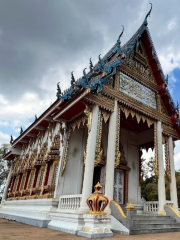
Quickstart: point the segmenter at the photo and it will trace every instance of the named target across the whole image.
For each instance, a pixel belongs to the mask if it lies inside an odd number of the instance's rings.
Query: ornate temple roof
[[[167,86],[168,84],[168,77],[165,77],[157,54],[148,28],[148,24],[147,20],[150,15],[152,8],[152,3],[151,7],[144,20],[142,24],[128,42],[121,47],[121,37],[124,31],[124,26],[123,30],[114,46],[102,57],[99,54],[99,61],[93,66],[90,58],[90,70],[86,75],[85,68],[83,71],[83,76],[76,81],[72,72],[71,82],[71,86],[62,93],[58,83],[57,97],[63,99],[70,99],[77,94],[80,90],[89,88],[91,91],[95,91],[98,93],[102,88],[102,83],[108,83],[109,79],[116,73],[117,69],[125,60],[129,55],[134,48],[139,44],[139,40],[142,39],[145,46],[145,49],[150,62],[151,62],[151,67],[153,71],[155,78],[159,88],[159,92],[167,107],[169,114],[173,115],[172,120],[174,125],[175,121],[179,129],[180,127],[179,110],[179,106],[175,104]],[[113,56],[116,56],[112,59],[112,58]]]
[[[21,133],[18,138],[11,142],[12,146],[14,146],[19,143],[22,144],[29,141],[30,137],[37,135],[38,131],[48,126],[49,120],[53,120],[57,121],[57,118],[63,115],[63,109],[70,101],[72,104],[73,100],[75,104],[80,110],[83,110],[84,105],[79,101],[90,92],[96,93],[100,92],[104,83],[108,84],[113,76],[122,64],[125,63],[125,59],[129,56],[139,43],[140,39],[142,40],[150,64],[155,78],[158,86],[159,93],[166,106],[169,115],[175,128],[180,135],[180,128],[179,109],[178,105],[176,106],[168,89],[168,78],[164,74],[151,38],[150,33],[148,28],[148,24],[147,20],[150,15],[152,8],[152,3],[151,7],[144,20],[142,24],[132,37],[131,36],[130,40],[121,47],[121,38],[124,31],[124,27],[116,42],[112,48],[101,58],[101,55],[98,56],[99,60],[94,66],[90,58],[89,72],[86,74],[86,67],[83,71],[83,76],[75,81],[75,79],[72,71],[71,76],[71,86],[62,93],[58,82],[57,87],[57,100],[38,118],[24,131],[21,128]],[[59,112],[61,108],[61,114]],[[73,111],[70,112],[73,114]]]

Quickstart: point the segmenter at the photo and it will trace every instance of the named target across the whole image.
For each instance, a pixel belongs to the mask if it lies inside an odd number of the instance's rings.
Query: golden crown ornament
[[[91,196],[87,198],[86,202],[88,206],[90,209],[89,215],[90,214],[105,214],[104,210],[108,204],[109,203],[109,199],[101,193],[102,186],[101,186],[99,182],[95,185],[95,191]]]

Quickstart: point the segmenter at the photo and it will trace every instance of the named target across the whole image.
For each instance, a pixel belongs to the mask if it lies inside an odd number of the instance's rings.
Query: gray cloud
[[[23,93],[28,91],[37,93],[43,99],[44,93],[48,93],[49,89],[42,89],[40,83],[50,68],[56,67],[60,67],[66,76],[70,76],[70,72],[76,65],[80,63],[88,65],[89,57],[93,57],[93,61],[97,62],[97,56],[101,53],[105,53],[115,42],[121,30],[121,24],[124,24],[125,30],[123,42],[127,41],[138,28],[150,7],[148,1],[132,0],[133,1],[105,0],[93,0],[89,1],[81,0],[37,0],[26,1],[22,0],[8,0],[0,2],[0,94],[3,94],[10,101],[17,101]],[[179,0],[173,0],[173,6],[171,1],[153,1],[153,11],[149,20],[149,26],[156,49],[160,52],[162,48],[171,44],[179,45],[180,36],[178,32],[179,26],[177,30],[168,30],[168,23],[174,19],[179,23],[178,11],[180,4]],[[50,85],[56,87],[56,82],[52,79]],[[171,33],[174,36],[172,40]]]

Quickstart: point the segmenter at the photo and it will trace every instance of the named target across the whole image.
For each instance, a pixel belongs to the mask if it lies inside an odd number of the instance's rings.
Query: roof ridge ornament
[[[179,112],[179,104],[177,100],[177,107],[176,108],[178,114]]]
[[[124,32],[124,27],[125,26],[121,25],[123,28],[121,33],[118,38],[117,43],[121,44],[121,41],[120,40]]]
[[[13,140],[14,142],[12,135],[10,137],[10,143],[12,146]]]
[[[103,64],[102,60],[100,56],[102,55],[100,54],[99,53],[98,59],[99,59],[98,63],[100,72],[102,72],[103,68]]]
[[[148,3],[151,4],[151,7],[144,20],[144,24],[147,25],[148,24],[147,20],[148,16],[149,18],[152,10],[152,3]]]
[[[20,135],[24,132],[22,126],[20,129]]]
[[[75,71],[72,71],[71,74],[71,85],[72,87],[75,83],[75,79],[73,73]]]
[[[57,85],[57,94],[56,95],[57,97],[61,96],[61,92],[62,94],[61,90],[60,85],[59,86],[60,82],[58,82]],[[35,116],[36,116],[36,115],[35,114]]]
[[[89,61],[90,60],[89,64],[89,68],[92,73],[94,67],[92,61],[90,57]]]

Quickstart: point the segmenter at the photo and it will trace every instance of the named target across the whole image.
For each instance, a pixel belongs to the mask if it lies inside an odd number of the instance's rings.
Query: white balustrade
[[[158,212],[159,204],[159,202],[157,201],[146,201],[148,202],[144,202],[144,212],[153,213],[154,213]],[[167,206],[168,205],[173,206],[173,202],[171,201],[166,201]]]
[[[80,206],[82,195],[83,194],[79,194],[75,195],[64,195],[59,198],[59,203],[58,207],[59,211],[73,212],[77,212],[76,211]]]

